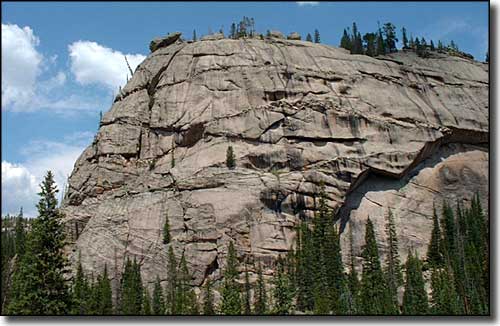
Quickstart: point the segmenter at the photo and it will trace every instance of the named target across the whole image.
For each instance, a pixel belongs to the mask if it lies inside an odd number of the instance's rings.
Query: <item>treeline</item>
[[[41,185],[40,200],[37,206],[40,215],[31,224],[31,230],[27,231],[22,216],[6,221],[10,227],[1,232],[15,231],[6,238],[2,232],[2,275],[3,313],[13,315],[109,315],[113,314],[136,315],[214,315],[316,314],[323,315],[429,315],[489,315],[489,234],[487,220],[482,210],[478,194],[473,198],[468,208],[457,202],[455,214],[447,203],[443,203],[441,219],[434,209],[432,235],[426,256],[422,261],[416,252],[410,248],[406,263],[402,265],[399,255],[398,235],[391,210],[386,217],[385,236],[388,247],[385,262],[381,261],[378,249],[378,240],[369,217],[366,224],[365,241],[361,254],[361,275],[356,271],[352,235],[349,234],[350,259],[349,266],[343,265],[339,231],[332,211],[327,208],[324,186],[320,190],[317,214],[310,220],[302,221],[297,227],[297,247],[275,261],[271,280],[265,282],[261,263],[252,266],[240,264],[233,242],[229,243],[222,280],[216,283],[209,276],[205,281],[201,294],[197,297],[191,284],[192,279],[185,257],[177,258],[170,243],[170,230],[167,217],[163,230],[163,241],[168,247],[168,264],[163,286],[158,275],[151,294],[142,281],[140,264],[135,260],[126,259],[117,290],[113,292],[107,265],[99,275],[86,275],[79,260],[75,276],[69,281],[64,277],[69,271],[69,265],[63,253],[64,231],[57,205],[55,184],[52,175],[49,171]],[[216,287],[221,296],[219,304],[214,301]],[[250,282],[250,270],[254,271],[257,280]],[[403,300],[398,300],[398,291],[403,286]],[[430,296],[426,290],[426,283],[430,283]],[[11,279],[4,279],[4,275],[12,275]],[[13,272],[6,272],[5,265]],[[241,271],[245,279],[240,280]]]
[[[398,40],[395,25],[389,22],[385,23],[382,27],[378,26],[378,29],[374,32],[365,33],[363,36],[359,31],[355,22],[352,24],[352,31],[348,28],[344,29],[340,43],[340,47],[349,50],[351,54],[362,54],[370,56],[375,56],[398,52],[397,45]],[[457,44],[452,40],[448,45],[444,45],[440,39],[436,46],[433,40],[426,41],[424,37],[419,38],[412,35],[408,38],[407,30],[404,26],[401,31],[402,50],[414,50],[417,55],[424,58],[429,56],[431,51],[436,51],[442,53],[447,53],[453,55],[460,55],[472,58],[473,57],[460,51]]]

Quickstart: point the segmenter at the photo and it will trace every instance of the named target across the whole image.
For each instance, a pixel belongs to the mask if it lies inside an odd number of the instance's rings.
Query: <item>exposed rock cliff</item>
[[[94,141],[79,158],[72,173],[63,207],[73,243],[71,247],[73,261],[80,250],[85,270],[101,271],[106,262],[114,277],[114,269],[121,270],[125,257],[136,257],[142,265],[143,279],[151,283],[158,274],[163,281],[166,277],[168,245],[162,244],[162,228],[167,215],[171,224],[174,251],[179,256],[184,253],[194,277],[193,285],[200,286],[208,275],[220,279],[229,240],[233,240],[241,260],[260,261],[269,267],[276,256],[285,252],[294,244],[294,227],[301,218],[312,217],[320,180],[325,183],[329,207],[336,211],[342,225],[352,220],[356,251],[363,244],[364,222],[369,214],[374,221],[382,252],[385,247],[384,216],[390,206],[395,214],[403,259],[409,246],[424,252],[430,235],[433,201],[440,208],[443,198],[453,200],[479,192],[486,206],[488,198],[488,65],[470,60],[438,54],[422,60],[413,53],[398,53],[378,58],[349,54],[345,50],[308,42],[275,38],[263,40],[206,38],[199,42],[185,43],[179,40],[165,47],[156,48],[137,69],[102,120],[102,124]],[[230,170],[224,165],[229,144],[234,148],[237,167]],[[347,236],[341,239],[345,249]]]

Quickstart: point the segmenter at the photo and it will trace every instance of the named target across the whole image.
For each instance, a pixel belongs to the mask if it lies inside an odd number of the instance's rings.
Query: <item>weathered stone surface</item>
[[[171,33],[164,37],[156,38],[151,41],[149,47],[151,52],[153,52],[159,49],[160,48],[165,47],[175,42],[180,38],[181,34],[180,32],[173,32],[175,33]]]
[[[300,34],[296,32],[294,32],[290,33],[287,37],[287,39],[292,40],[301,40],[301,38]]]
[[[279,31],[278,31],[273,30],[269,32],[269,36],[273,38],[284,39],[285,39],[285,37],[283,33]]]
[[[201,36],[201,41],[207,41],[211,40],[211,41],[215,40],[219,40],[224,39],[224,34],[222,33],[214,33],[212,34],[206,35],[202,37]]]
[[[439,209],[443,199],[469,198],[478,190],[486,208],[488,197],[488,144],[489,138],[488,65],[439,53],[423,60],[410,51],[377,58],[349,54],[345,50],[314,43],[273,39],[226,39],[188,43],[177,43],[157,49],[140,64],[109,112],[104,115],[101,127],[94,141],[76,162],[63,205],[71,238],[72,262],[80,255],[86,271],[100,271],[107,264],[113,274],[119,275],[125,257],[136,257],[142,265],[143,280],[151,285],[157,275],[165,282],[168,246],[172,246],[177,256],[185,255],[193,275],[193,285],[200,286],[208,276],[220,280],[229,241],[234,241],[241,260],[262,262],[269,278],[274,260],[295,244],[294,226],[302,219],[313,215],[319,184],[324,181],[328,198],[327,203],[337,214],[343,227],[342,244],[345,249],[350,224],[354,230],[356,255],[363,243],[364,223],[369,214],[374,221],[383,255],[385,251],[384,217],[390,207],[396,217],[403,258],[410,246],[423,254],[430,234],[433,201]],[[172,229],[172,243],[163,245],[161,231],[167,215]],[[233,147],[237,166],[230,170],[224,165],[229,144]]]

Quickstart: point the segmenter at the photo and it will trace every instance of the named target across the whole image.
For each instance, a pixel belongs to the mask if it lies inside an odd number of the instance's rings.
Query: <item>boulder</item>
[[[269,32],[269,37],[274,38],[281,39],[285,39],[285,37],[283,33],[279,31],[278,31],[273,30]]]
[[[212,34],[206,35],[202,37],[201,36],[201,41],[211,41],[224,39],[224,34],[222,33],[214,33]]]
[[[289,40],[301,40],[301,38],[300,34],[296,32],[293,32],[291,33],[287,36],[288,41]]]
[[[176,42],[180,37],[182,33],[178,32],[173,32],[164,37],[161,37],[153,39],[150,43],[149,48],[152,53],[160,48],[168,46]]]

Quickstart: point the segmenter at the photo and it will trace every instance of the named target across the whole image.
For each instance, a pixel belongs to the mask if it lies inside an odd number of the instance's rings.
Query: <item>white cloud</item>
[[[38,38],[34,34],[32,29],[27,26],[22,28],[14,24],[2,24],[2,108],[8,105],[22,105],[27,103],[34,96],[37,78],[40,73],[43,57],[36,49],[40,42]]]
[[[14,214],[18,212],[20,207],[23,206],[25,215],[32,217],[36,216],[36,204],[39,198],[37,194],[39,190],[39,186],[48,170],[53,172],[55,181],[59,190],[58,197],[58,201],[65,185],[68,177],[72,171],[76,160],[86,147],[92,141],[93,133],[88,131],[84,132],[77,132],[65,137],[62,142],[44,141],[32,141],[21,153],[29,159],[21,164],[10,163],[6,161],[2,161],[2,214]]]
[[[121,86],[125,84],[127,75],[129,75],[128,69],[122,52],[111,49],[94,42],[88,41],[77,41],[68,46],[71,63],[71,70],[78,82],[83,85],[98,84],[105,86],[114,92]],[[127,59],[133,71],[146,57],[140,54],[126,54]]]
[[[296,2],[297,5],[301,7],[306,6],[315,6],[319,5],[319,2],[313,1],[303,1],[301,2]]]

